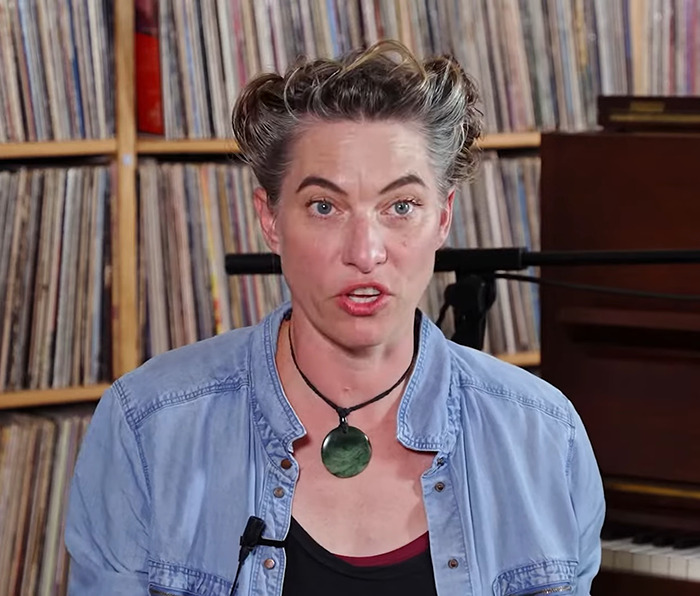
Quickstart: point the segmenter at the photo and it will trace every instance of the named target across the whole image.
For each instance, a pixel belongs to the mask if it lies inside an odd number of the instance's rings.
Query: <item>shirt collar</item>
[[[451,396],[452,359],[448,341],[440,329],[423,313],[422,315],[419,351],[414,369],[407,386],[398,411],[397,430],[397,437],[404,446],[417,450],[449,452],[456,438],[457,404]]]
[[[280,327],[285,314],[291,307],[288,301],[273,311],[256,326],[252,337],[249,355],[253,397],[259,408],[254,407],[254,416],[264,416],[268,427],[272,434],[281,441],[286,451],[291,453],[293,441],[305,435],[306,431],[284,394],[275,359]]]
[[[402,398],[397,417],[397,438],[407,449],[446,452],[452,448],[456,434],[456,403],[450,398],[451,354],[448,343],[442,332],[428,317],[421,313],[420,343],[415,365]],[[251,342],[250,361],[254,399],[259,407],[254,415],[264,416],[270,430],[283,444],[287,451],[292,451],[292,442],[304,435],[306,431],[284,395],[275,360],[276,349],[280,327],[285,314],[292,306],[287,302],[273,311],[255,327]]]

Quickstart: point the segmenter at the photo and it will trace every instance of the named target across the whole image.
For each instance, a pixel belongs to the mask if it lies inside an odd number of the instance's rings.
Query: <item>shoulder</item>
[[[571,402],[558,389],[542,379],[522,368],[508,363],[486,353],[447,340],[451,355],[452,363],[452,382],[464,399],[474,399],[485,405],[508,407],[514,407],[551,417],[571,426],[575,426],[576,418]]]
[[[175,349],[154,357],[116,381],[112,388],[112,393],[120,402],[132,424],[137,425],[139,421],[162,408],[194,401],[216,394],[234,391],[249,384],[251,345],[255,335],[263,333],[262,326],[258,325],[229,331],[217,336]]]

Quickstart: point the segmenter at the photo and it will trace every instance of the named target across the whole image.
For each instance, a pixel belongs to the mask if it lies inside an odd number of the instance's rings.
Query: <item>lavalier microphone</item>
[[[250,516],[247,521],[244,531],[240,538],[240,548],[238,560],[238,565],[234,581],[229,596],[233,596],[243,563],[256,546],[261,545],[282,548],[286,545],[284,541],[270,539],[261,537],[265,527],[265,523],[261,518],[254,516]]]

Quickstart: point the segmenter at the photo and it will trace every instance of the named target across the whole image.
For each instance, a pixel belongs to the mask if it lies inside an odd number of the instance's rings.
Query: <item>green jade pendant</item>
[[[330,473],[339,478],[347,478],[355,476],[362,472],[367,466],[371,458],[372,449],[369,439],[365,433],[356,427],[350,426],[342,420],[340,425],[327,434],[322,444],[321,451],[322,462]]]

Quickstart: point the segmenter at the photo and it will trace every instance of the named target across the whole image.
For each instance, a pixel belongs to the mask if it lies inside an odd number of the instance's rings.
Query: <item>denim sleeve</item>
[[[569,477],[570,494],[579,528],[579,561],[576,593],[580,596],[589,595],[592,581],[599,570],[601,555],[600,534],[605,514],[605,504],[601,477],[591,444],[580,417],[573,412],[575,424],[571,442]]]
[[[81,447],[73,476],[68,507],[65,536],[66,545],[71,557],[71,566],[68,591],[68,596],[122,596],[148,595],[147,557],[149,506],[148,480],[137,437],[128,420],[129,411],[118,381],[100,400]]]

